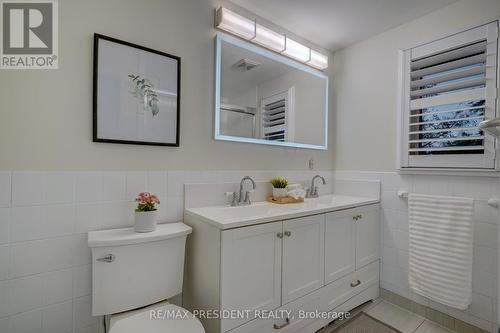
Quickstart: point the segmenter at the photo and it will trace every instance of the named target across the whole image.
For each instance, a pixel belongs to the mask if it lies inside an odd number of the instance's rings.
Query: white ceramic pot
[[[287,188],[274,188],[273,186],[273,197],[277,198],[286,197],[288,192]]]
[[[155,230],[156,229],[157,221],[158,210],[153,210],[155,211],[139,212],[135,212],[135,221],[134,228],[135,232],[150,232]]]

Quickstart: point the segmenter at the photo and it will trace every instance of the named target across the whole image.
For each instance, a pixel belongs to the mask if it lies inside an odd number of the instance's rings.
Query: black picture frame
[[[93,142],[139,145],[158,146],[162,146],[179,147],[180,143],[180,106],[181,88],[180,84],[181,72],[181,58],[177,56],[121,40],[111,37],[96,33],[94,33],[93,56]],[[98,135],[98,113],[99,115],[98,104],[99,99],[98,92],[98,83],[99,75],[98,71],[99,59],[99,40],[104,40],[123,45],[170,58],[177,62],[177,96],[176,129],[176,142],[153,142],[143,141],[125,140],[106,138],[100,138]]]

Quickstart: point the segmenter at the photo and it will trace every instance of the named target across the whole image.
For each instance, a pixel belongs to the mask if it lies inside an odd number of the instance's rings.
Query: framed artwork
[[[176,56],[98,34],[94,34],[93,97],[93,142],[102,142],[147,145],[170,146],[179,146],[180,90],[180,58]]]

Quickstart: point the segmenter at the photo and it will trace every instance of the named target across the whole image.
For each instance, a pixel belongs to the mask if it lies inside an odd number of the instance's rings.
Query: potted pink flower
[[[134,228],[135,232],[150,232],[156,230],[157,218],[157,206],[160,202],[156,195],[152,194],[148,192],[141,192],[135,200],[137,203],[137,207],[135,210],[135,223]]]

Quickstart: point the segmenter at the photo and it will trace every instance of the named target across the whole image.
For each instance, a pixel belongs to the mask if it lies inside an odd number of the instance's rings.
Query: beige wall
[[[214,37],[216,32],[213,28],[214,8],[220,3],[214,0],[140,0],[59,0],[59,70],[0,70],[0,169],[63,170],[120,169],[280,169],[307,169],[309,158],[314,158],[317,169],[333,169],[333,151],[317,151],[298,149],[213,141]],[[177,55],[182,58],[181,92],[181,148],[135,146],[92,142],[92,37],[94,32],[100,33]]]
[[[334,149],[335,158],[334,169],[339,170],[391,171],[395,169],[396,159],[397,126],[396,122],[398,93],[397,89],[398,67],[398,50],[408,48],[500,18],[500,0],[463,0],[379,35],[335,53],[334,57],[333,80],[334,94],[333,98],[334,126]]]
[[[325,104],[325,93],[326,83],[324,79],[298,70],[292,70],[285,74],[262,83],[258,86],[257,93],[257,100],[260,101],[265,98],[277,93],[287,91],[293,86],[295,90],[294,94],[293,129],[293,137],[290,141],[298,143],[317,145],[323,145],[325,132],[324,130]]]

